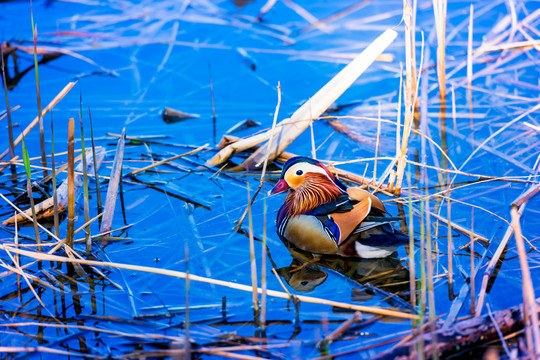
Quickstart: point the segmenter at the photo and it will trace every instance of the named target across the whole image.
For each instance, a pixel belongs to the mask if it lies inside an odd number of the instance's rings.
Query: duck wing
[[[348,194],[342,193],[344,194],[339,195],[335,200],[322,204],[318,206],[306,213],[306,215],[321,216],[328,215],[334,213],[344,213],[353,210],[355,202],[351,200]]]
[[[339,233],[338,246],[353,233],[353,232],[362,222],[367,216],[371,210],[372,204],[372,200],[370,197],[366,197],[365,199],[357,203],[353,207],[353,209],[348,212],[344,213],[334,213],[330,215],[332,219],[339,228]]]
[[[372,207],[381,211],[384,213],[388,214],[381,200],[367,191],[362,189],[350,187],[347,189],[347,193],[350,199],[356,202],[360,202],[367,198],[370,198],[372,202]]]

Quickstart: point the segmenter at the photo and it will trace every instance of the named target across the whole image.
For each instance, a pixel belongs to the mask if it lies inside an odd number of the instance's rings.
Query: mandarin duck
[[[394,219],[384,217],[387,213],[381,200],[363,189],[347,187],[340,181],[320,162],[310,158],[297,156],[290,159],[284,164],[279,181],[269,193],[271,195],[288,191],[285,200],[278,212],[276,224],[279,237],[300,249],[313,253],[338,255],[350,257],[373,258],[381,258],[389,256],[401,245],[408,243],[408,236],[394,229],[391,224]]]

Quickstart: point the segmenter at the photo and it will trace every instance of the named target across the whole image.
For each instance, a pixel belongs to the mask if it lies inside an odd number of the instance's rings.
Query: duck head
[[[318,206],[334,200],[340,195],[346,193],[346,186],[341,183],[321,162],[310,158],[297,156],[290,159],[284,164],[279,181],[268,194],[272,195],[288,191],[285,203],[288,204],[288,215],[297,215],[308,212]]]

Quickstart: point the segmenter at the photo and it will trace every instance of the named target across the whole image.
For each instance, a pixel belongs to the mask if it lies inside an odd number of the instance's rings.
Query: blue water
[[[374,63],[335,104],[355,104],[332,115],[377,118],[380,104],[383,118],[394,121],[397,116],[400,62],[405,62],[401,1],[373,1],[360,10],[328,23],[323,29],[305,30],[309,23],[284,2],[278,1],[260,23],[254,22],[265,1],[255,1],[239,8],[231,1],[152,2],[40,1],[32,3],[39,45],[71,50],[80,57],[64,55],[38,68],[43,108],[70,80],[78,83],[53,110],[56,153],[66,150],[68,118],[78,119],[81,96],[86,138],[89,134],[88,106],[91,110],[95,138],[125,130],[128,136],[167,135],[159,142],[189,145],[215,144],[230,127],[247,118],[260,122],[263,126],[234,134],[242,137],[271,126],[277,99],[276,84],[281,84],[280,120],[287,117],[350,61],[347,54],[357,54],[387,28],[394,28],[400,35],[387,51],[395,61]],[[119,285],[122,290],[96,275],[70,281],[49,270],[67,294],[54,293],[51,289],[34,286],[48,309],[43,309],[23,282],[22,306],[14,274],[0,277],[1,313],[0,346],[39,346],[66,351],[117,356],[135,351],[183,347],[186,317],[182,310],[168,312],[162,307],[181,308],[186,306],[186,280],[127,270],[104,269],[110,280]],[[139,181],[171,183],[183,192],[212,204],[208,210],[129,181],[123,184],[128,230],[114,234],[126,239],[93,248],[98,259],[179,271],[250,286],[249,238],[232,230],[247,205],[247,179],[252,195],[258,184],[258,176],[236,173],[210,177],[217,169],[198,168],[216,152],[212,149],[176,162],[191,173],[163,165],[164,172],[138,175]],[[535,49],[526,52],[473,80],[474,127],[471,131],[465,79],[469,2],[453,1],[449,4],[447,30],[448,116],[446,120],[448,154],[458,169],[487,137],[537,104],[540,93]],[[361,305],[400,308],[409,298],[407,281],[408,253],[403,246],[392,263],[340,261],[315,265],[318,280],[327,273],[326,280],[306,293],[286,284],[290,293]],[[233,334],[249,337],[262,335],[253,322],[251,293],[193,281],[189,282],[190,334],[195,346],[213,345]],[[452,203],[452,221],[473,231],[492,241],[489,246],[475,243],[475,265],[481,274],[509,225],[491,212],[509,221],[510,203],[531,184],[492,180],[453,190],[451,198],[477,206],[472,215],[470,205]],[[290,346],[270,351],[305,358],[321,356],[315,343],[352,315],[328,306],[305,303],[300,305],[300,332],[296,335],[294,305],[282,299],[268,298],[266,337],[269,342],[286,343],[290,338]],[[489,151],[481,150],[460,169],[467,173],[524,179],[533,172],[538,153],[538,112],[532,112],[489,142]],[[378,124],[364,119],[348,118],[341,120],[360,141],[336,132],[322,119],[313,126],[318,159],[342,161],[374,157]],[[436,46],[431,1],[420,1],[417,19],[417,66],[420,62],[422,30],[430,55],[423,59],[428,93],[422,92],[419,99],[427,99],[427,129],[434,142],[442,143],[436,71]],[[274,217],[284,198],[264,196],[272,184],[267,184],[253,205],[253,227],[256,238],[262,239],[265,213],[269,256],[266,260],[268,289],[284,291],[271,268],[288,268],[293,258],[275,233]],[[501,267],[486,300],[493,311],[522,304],[521,275],[513,236]],[[354,337],[332,343],[329,348],[332,354],[365,347],[411,328],[410,321],[387,319],[345,333]],[[31,47],[30,3],[17,1],[0,3],[2,41]],[[433,228],[435,287],[435,314],[447,314],[451,305],[447,276],[446,224]],[[32,68],[8,94],[11,107],[22,106],[13,115],[15,137],[37,114],[35,73]],[[492,26],[509,13],[503,2],[476,1],[475,5],[474,48],[493,37]],[[149,152],[158,160],[190,150],[180,147],[127,144],[123,172],[147,165]],[[522,216],[523,235],[534,245],[538,245],[539,199],[532,198]],[[408,159],[440,167],[440,152],[412,136]],[[319,20],[355,5],[356,1],[323,2],[297,2]],[[100,334],[84,329],[53,327],[55,316],[62,323],[131,333],[177,336],[177,341]],[[454,293],[468,282],[470,258],[467,247],[454,255]],[[382,124],[379,157],[395,157],[395,125]],[[160,115],[165,106],[201,116],[167,125]],[[307,130],[286,150],[299,155],[311,155],[311,136]],[[117,139],[97,140],[109,152],[99,174],[108,176]],[[359,175],[373,176],[373,160],[340,166]],[[37,127],[25,138],[30,157],[39,157],[39,134]],[[435,186],[440,182],[436,172],[428,169],[427,180],[415,181],[416,168],[411,166],[413,186]],[[475,75],[495,64],[496,51],[474,62]],[[534,285],[538,295],[538,251],[527,253]],[[450,87],[454,84],[457,115],[456,137],[453,133]],[[535,2],[525,2],[518,7],[519,20],[535,10]],[[19,51],[18,68],[32,67],[33,56]],[[454,249],[467,244],[470,236],[454,231]],[[118,200],[112,229],[125,225]],[[8,147],[7,121],[2,119],[1,151]],[[0,242],[13,243],[13,233],[0,227]],[[47,149],[50,154],[50,113],[44,119]],[[91,216],[97,215],[94,185],[91,181]],[[363,359],[374,355],[389,346],[359,352]],[[418,240],[420,204],[416,203],[414,227]],[[217,119],[214,139],[210,77]],[[255,242],[260,286],[261,242]],[[47,277],[34,265],[27,270],[47,282]],[[381,176],[390,162],[379,159],[377,175]],[[78,206],[76,228],[84,223],[83,208]],[[2,219],[13,212],[7,204],[1,203]],[[357,282],[374,271],[382,274],[367,282]],[[478,179],[461,175],[454,178],[455,183]],[[398,215],[397,205],[387,202],[390,214]],[[415,250],[417,274],[421,265],[418,245]],[[401,302],[384,299],[396,290]],[[34,236],[33,228],[22,228],[22,235]],[[468,298],[459,316],[468,316]],[[9,173],[5,172],[0,181],[8,186]],[[26,357],[56,357],[47,352]],[[32,180],[39,180],[42,172],[34,170]],[[440,204],[435,199],[428,204],[432,210]],[[226,314],[222,314],[222,298],[226,297]],[[31,323],[26,326],[10,327],[6,324]],[[445,201],[439,214],[446,219]],[[6,254],[0,255],[5,263],[12,263]],[[10,59],[7,70],[15,71]],[[99,232],[95,223],[91,233]],[[68,272],[64,264],[58,271]],[[60,232],[65,236],[65,221]]]

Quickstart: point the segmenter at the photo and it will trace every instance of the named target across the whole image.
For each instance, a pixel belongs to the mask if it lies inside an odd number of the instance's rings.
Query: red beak
[[[289,185],[287,183],[284,179],[280,179],[273,189],[269,191],[268,196],[276,194],[281,193],[290,189]]]

